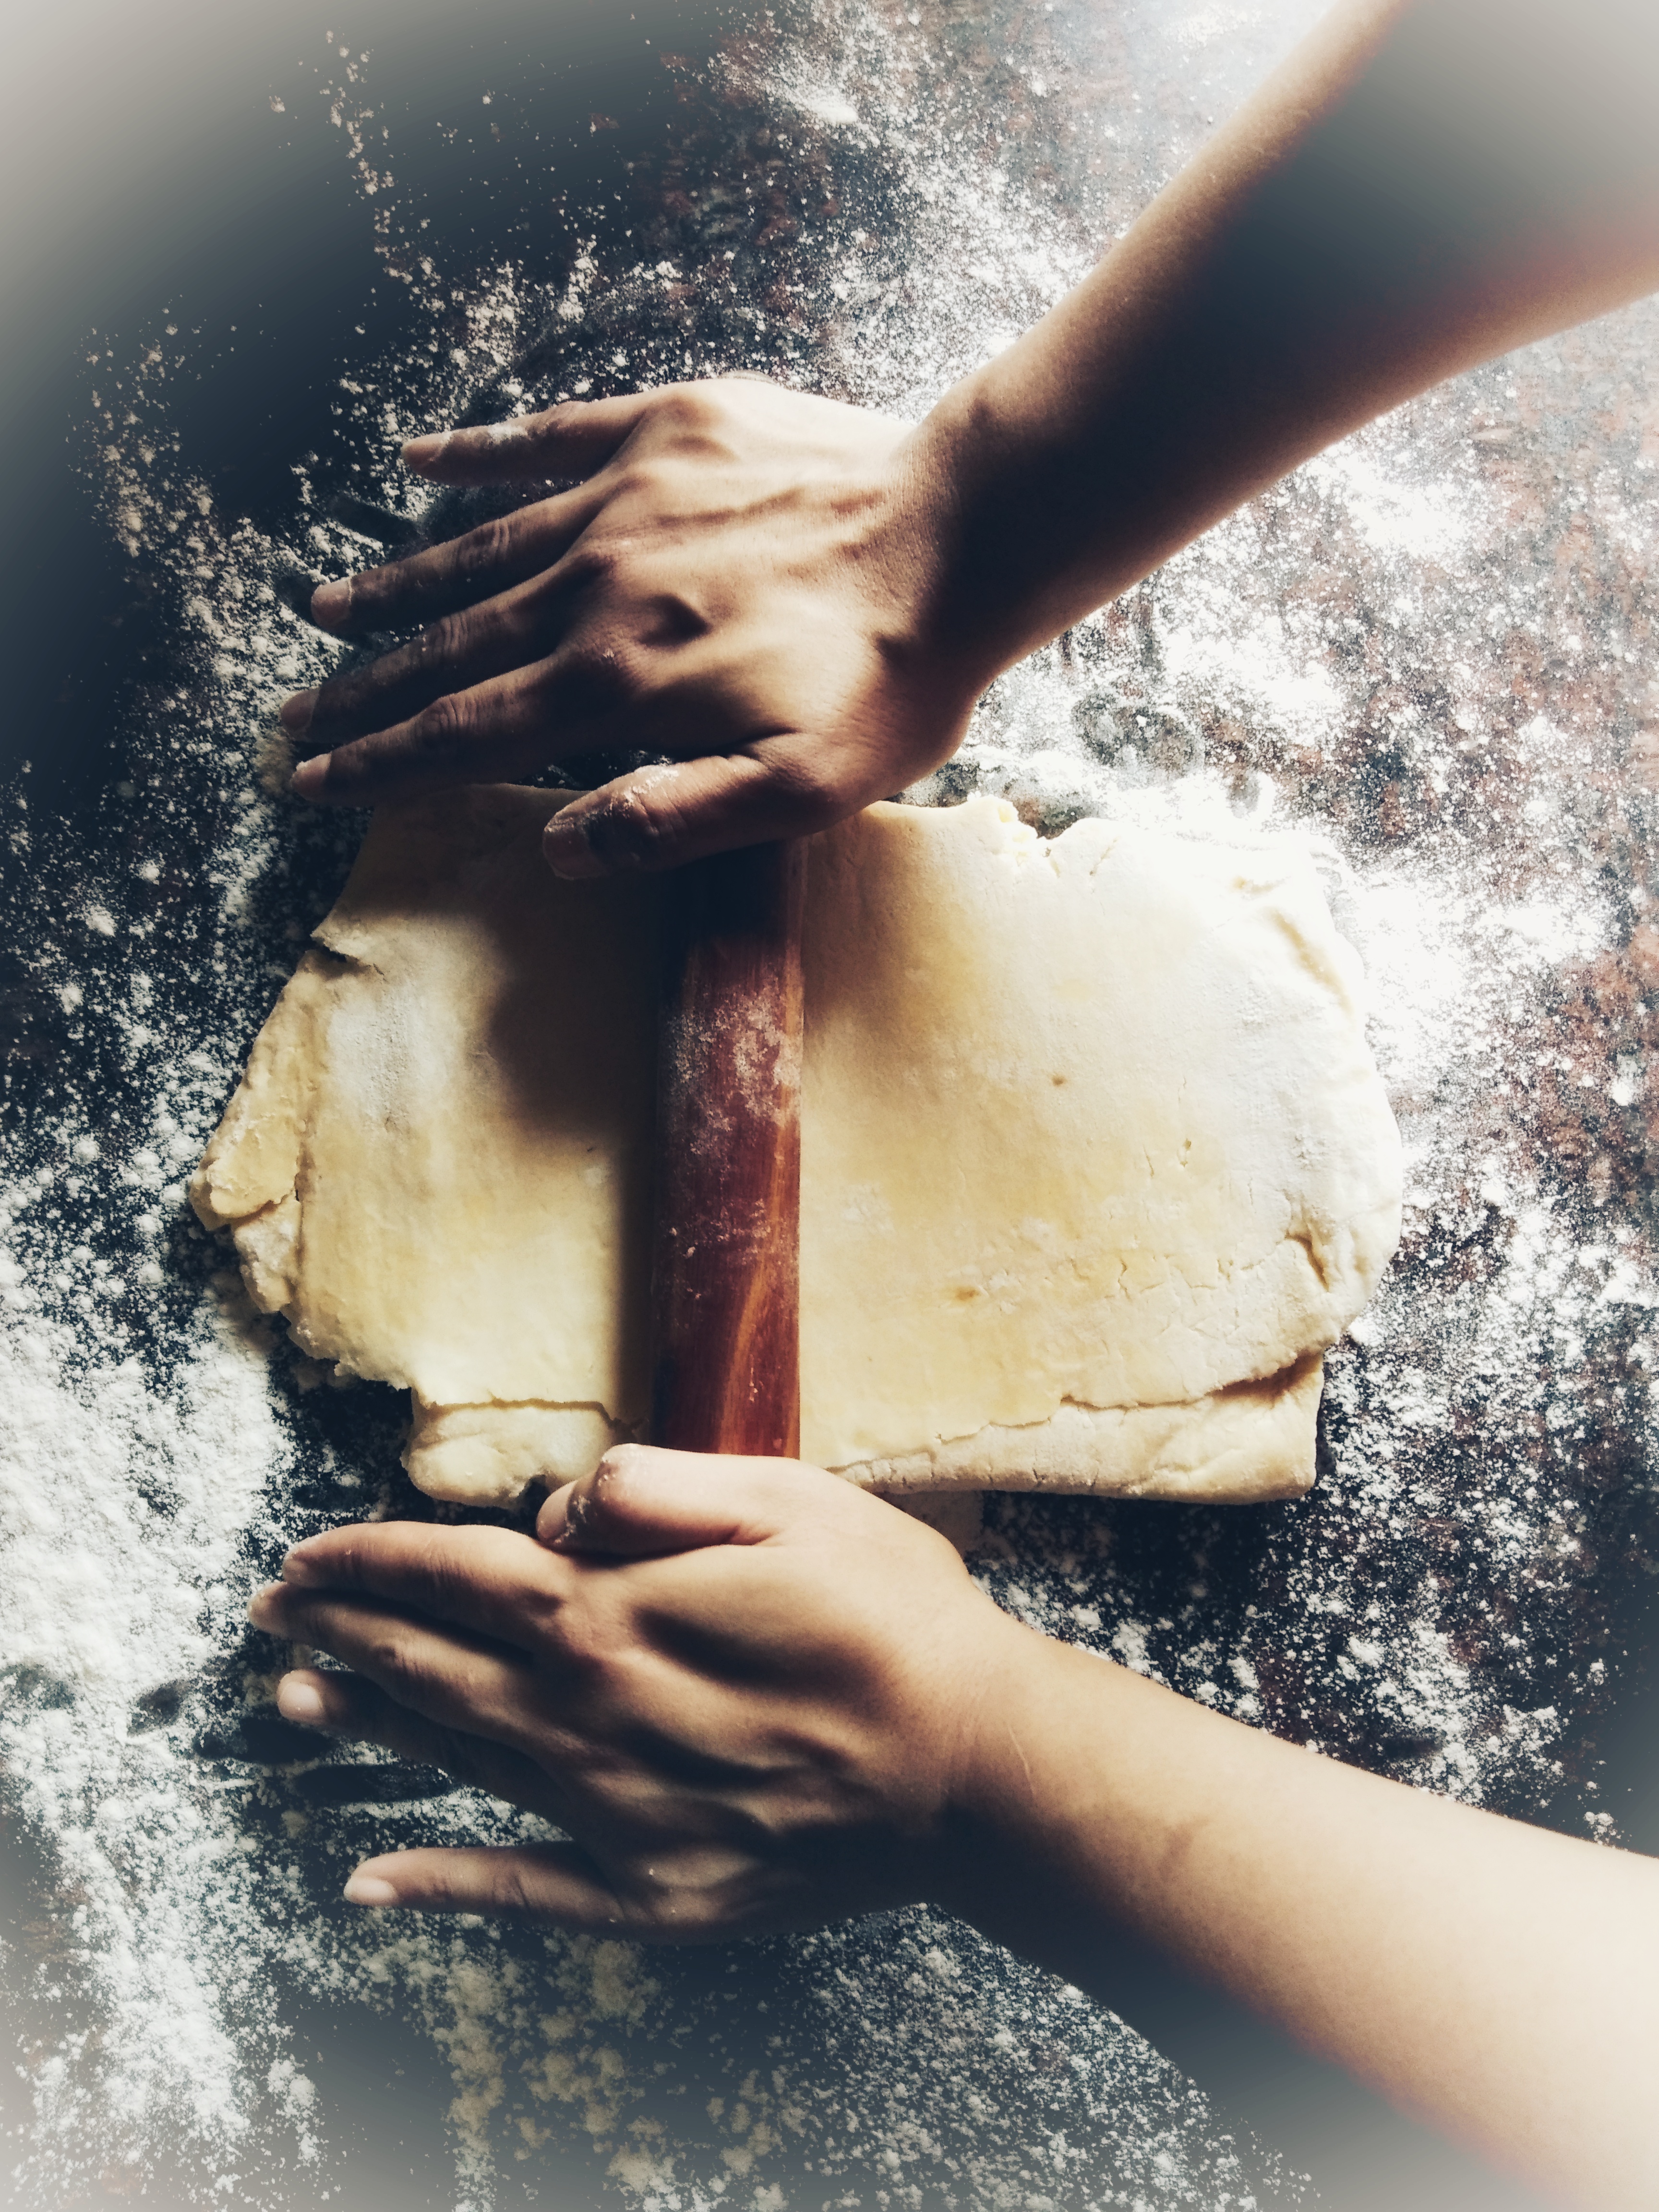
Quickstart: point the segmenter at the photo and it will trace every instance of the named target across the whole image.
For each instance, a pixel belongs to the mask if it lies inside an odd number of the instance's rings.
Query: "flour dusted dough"
[[[1335,933],[1310,866],[1293,845],[1207,845],[1086,820],[1046,843],[994,801],[945,811],[878,807],[817,843],[810,874],[803,1224],[803,1429],[818,1457],[896,1487],[951,1482],[1235,1498],[1294,1493],[1311,1480],[1322,1352],[1361,1308],[1397,1242],[1401,1170],[1397,1135],[1362,1032],[1358,957]]]
[[[344,891],[258,1036],[242,1081],[191,1186],[197,1212],[210,1226],[232,1225],[249,1291],[261,1309],[283,1313],[302,1347],[352,1373],[411,1389],[416,1419],[404,1464],[432,1495],[482,1502],[514,1494],[544,1468],[574,1475],[636,1428],[646,1405],[648,1206],[654,1058],[653,904],[637,885],[562,885],[541,862],[538,834],[554,801],[541,792],[482,788],[377,814]]]
[[[812,842],[808,881],[802,1216],[802,1455],[888,1491],[1026,1486],[1231,1500],[1295,1494],[1310,1481],[1322,1352],[1364,1304],[1399,1232],[1399,1141],[1360,1025],[1358,960],[1335,933],[1307,860],[1287,841],[1207,844],[1091,820],[1044,842],[996,801],[938,811],[881,805]],[[378,813],[345,892],[275,1009],[191,1188],[204,1221],[233,1228],[251,1293],[314,1354],[413,1391],[416,1418],[404,1463],[432,1494],[483,1504],[576,1475],[644,1419],[656,884],[565,884],[542,866],[538,833],[556,798],[509,787],[453,793]]]

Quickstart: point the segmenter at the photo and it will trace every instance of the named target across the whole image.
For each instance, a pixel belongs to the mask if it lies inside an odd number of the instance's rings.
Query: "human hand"
[[[669,754],[674,764],[635,770],[556,815],[546,831],[549,862],[567,877],[665,867],[720,849],[819,829],[902,788],[953,751],[991,667],[969,666],[962,647],[929,641],[941,532],[929,465],[902,422],[756,380],[731,378],[556,408],[509,423],[418,439],[404,449],[411,468],[449,485],[580,478],[570,488],[409,558],[318,589],[313,618],[337,632],[426,624],[410,644],[286,702],[282,720],[309,753],[292,786],[304,798],[360,805],[410,789],[529,775],[573,755],[602,747]]]
[[[284,1716],[430,1764],[547,1817],[576,1838],[568,1845],[412,1850],[368,1862],[346,1890],[357,1903],[538,1914],[567,1924],[661,1940],[712,1939],[823,1920],[942,1893],[960,1847],[961,1797],[983,1695],[1006,1638],[1032,1638],[978,1591],[945,1540],[922,1524],[819,1470],[775,1460],[721,1459],[626,1446],[606,1455],[593,1475],[548,1498],[533,1538],[508,1531],[391,1522],[333,1530],[296,1547],[250,1610],[258,1626],[340,1657],[353,1674],[301,1670],[283,1678],[277,1701]]]

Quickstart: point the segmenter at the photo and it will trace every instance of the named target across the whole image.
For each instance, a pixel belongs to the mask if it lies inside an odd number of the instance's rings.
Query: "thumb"
[[[590,402],[567,401],[540,413],[483,426],[437,432],[407,441],[400,451],[405,466],[436,483],[457,486],[479,485],[528,478],[565,478],[586,476],[607,462],[643,418],[654,394],[641,393]]]
[[[617,1931],[628,1918],[615,1893],[596,1875],[592,1861],[574,1844],[510,1847],[427,1848],[370,1858],[357,1868],[343,1887],[347,1902],[368,1906],[496,1914],[530,1914],[578,1929]]]
[[[779,1534],[795,1519],[827,1504],[840,1504],[852,1493],[833,1476],[795,1461],[698,1454],[625,1444],[608,1450],[592,1475],[552,1492],[539,1511],[535,1534],[542,1544],[561,1551],[638,1557],[656,1556],[721,1545],[762,1543]]]
[[[823,777],[819,743],[800,732],[763,740],[756,751],[647,767],[609,783],[553,816],[544,834],[544,856],[555,873],[568,878],[592,878],[632,872],[658,872],[718,853],[781,838],[810,835],[830,825],[865,802],[858,793],[833,789]]]

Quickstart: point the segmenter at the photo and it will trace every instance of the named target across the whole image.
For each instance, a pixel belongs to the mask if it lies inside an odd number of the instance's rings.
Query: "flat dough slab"
[[[808,885],[802,1216],[802,1455],[887,1491],[1022,1486],[1233,1500],[1296,1494],[1311,1481],[1322,1352],[1363,1306],[1398,1239],[1399,1140],[1363,1035],[1358,958],[1334,932],[1308,860],[1287,840],[1216,845],[1088,821],[1045,842],[994,799],[944,811],[881,805],[812,842]],[[538,836],[556,794],[483,787],[378,813],[346,890],[271,1015],[191,1188],[203,1220],[233,1229],[251,1292],[314,1354],[415,1393],[407,1467],[432,1495],[485,1504],[576,1475],[644,1419],[656,884],[564,884],[542,867]]]

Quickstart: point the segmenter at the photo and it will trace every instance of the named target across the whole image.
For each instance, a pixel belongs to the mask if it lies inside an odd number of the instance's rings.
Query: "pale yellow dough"
[[[881,805],[812,842],[808,882],[802,1213],[802,1455],[888,1491],[1019,1486],[1236,1500],[1295,1494],[1311,1480],[1322,1352],[1364,1304],[1398,1237],[1399,1140],[1362,1032],[1358,959],[1334,931],[1310,865],[1290,842],[1211,844],[1088,821],[1045,843],[996,800],[940,811]],[[204,1221],[233,1228],[250,1292],[314,1354],[415,1394],[408,1469],[432,1495],[485,1504],[577,1475],[644,1421],[656,884],[560,883],[538,857],[551,794],[506,787],[455,793],[378,813],[346,890],[269,1019],[191,1188]]]

